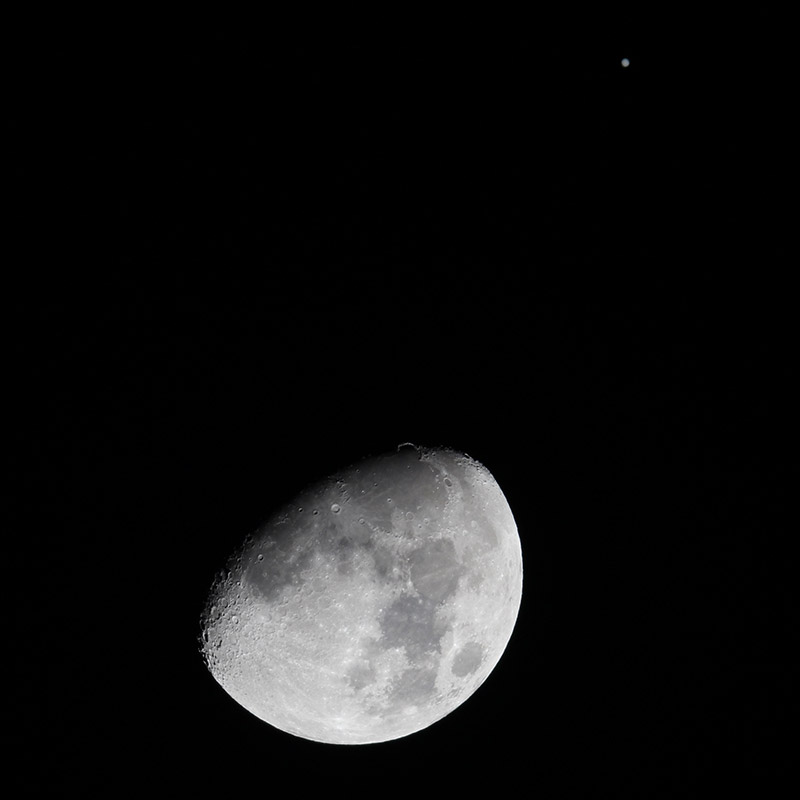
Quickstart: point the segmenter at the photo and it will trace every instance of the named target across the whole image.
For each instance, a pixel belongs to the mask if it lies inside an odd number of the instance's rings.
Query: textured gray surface
[[[511,635],[521,600],[522,566],[520,543],[511,511],[497,483],[483,466],[461,453],[404,446],[393,452],[363,461],[302,492],[294,502],[273,517],[233,558],[228,573],[213,586],[204,622],[203,651],[211,673],[232,697],[261,719],[296,736],[333,743],[366,743],[398,738],[426,727],[456,708],[480,686],[499,660]]]

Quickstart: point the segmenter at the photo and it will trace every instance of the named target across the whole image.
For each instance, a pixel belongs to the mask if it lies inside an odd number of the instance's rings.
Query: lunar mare
[[[522,554],[514,518],[500,487],[486,468],[464,454],[448,449],[429,449],[406,445],[386,454],[369,458],[303,491],[243,544],[212,587],[202,621],[201,649],[209,670],[226,692],[257,717],[290,734],[328,743],[361,744],[397,739],[427,727],[459,706],[483,683],[503,654],[517,619],[522,589]]]

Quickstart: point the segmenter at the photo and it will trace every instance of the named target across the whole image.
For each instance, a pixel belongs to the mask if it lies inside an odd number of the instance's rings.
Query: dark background
[[[320,45],[243,28],[236,33],[128,36],[122,28],[82,39],[24,37],[10,73],[11,143],[5,151],[14,209],[7,216],[13,262],[5,279],[9,462],[12,467],[8,631],[13,678],[6,680],[16,789],[276,791],[287,776],[300,791],[489,790],[520,785],[554,796],[685,791],[703,783],[779,780],[787,772],[796,693],[788,658],[794,566],[789,550],[787,467],[796,453],[789,390],[793,373],[789,211],[797,182],[791,175],[789,52],[770,37],[598,35],[588,47],[560,29],[520,35],[349,39]],[[514,637],[494,673],[467,703],[423,733],[381,745],[341,747],[308,742],[273,729],[239,707],[214,682],[197,652],[198,618],[210,582],[233,546],[309,480],[405,441],[460,448],[487,465],[502,487],[517,519],[526,569],[523,602]]]

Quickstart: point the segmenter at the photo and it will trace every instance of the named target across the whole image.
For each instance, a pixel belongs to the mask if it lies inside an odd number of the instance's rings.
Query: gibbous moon
[[[201,650],[210,672],[227,693],[251,713],[280,730],[311,740],[342,744],[365,744],[393,740],[426,728],[455,709],[477,690],[501,658],[517,619],[522,593],[522,555],[514,517],[499,486],[487,469],[464,453],[402,445],[396,451],[368,458],[307,489],[245,541],[211,589],[202,620]]]

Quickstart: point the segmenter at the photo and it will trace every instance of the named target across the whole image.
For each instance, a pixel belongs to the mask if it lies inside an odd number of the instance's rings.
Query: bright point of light
[[[628,58],[623,58],[621,61],[621,66],[625,68],[629,66],[630,62]]]

